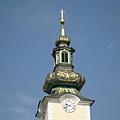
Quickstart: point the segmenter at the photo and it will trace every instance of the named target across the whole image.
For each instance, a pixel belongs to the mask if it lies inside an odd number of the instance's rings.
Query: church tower
[[[60,31],[60,35],[57,39],[55,43],[55,47],[56,46],[53,50],[52,55],[54,59],[54,69],[52,73],[47,74],[44,85],[43,86],[43,91],[47,93],[48,95],[49,96],[45,96],[42,100],[39,101],[38,105],[38,109],[36,115],[36,117],[40,118],[42,120],[90,120],[90,107],[94,102],[94,100],[89,99],[82,96],[80,92],[85,82],[85,78],[81,74],[74,72],[74,67],[72,63],[73,62],[72,57],[73,59],[73,54],[75,51],[70,45],[71,40],[66,36],[66,32],[64,26],[65,23],[64,16],[63,16],[65,12],[62,10],[60,11],[61,15],[61,19],[60,22],[61,26]]]

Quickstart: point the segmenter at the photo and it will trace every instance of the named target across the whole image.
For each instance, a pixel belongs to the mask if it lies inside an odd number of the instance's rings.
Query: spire
[[[64,16],[65,12],[63,10],[62,8],[61,11],[58,12],[61,14],[60,24],[61,22],[60,35],[61,36],[66,36],[64,27],[65,19],[64,21]]]
[[[63,26],[65,22],[64,17],[65,11],[64,13],[63,9],[60,11],[58,12],[61,13],[61,18],[60,22]]]
[[[81,75],[79,73],[75,73],[74,71],[74,67],[72,63],[73,63],[73,54],[75,51],[72,47],[68,46],[70,45],[70,39],[65,35],[64,22],[65,24],[64,16],[63,16],[65,12],[64,13],[63,9],[59,12],[61,13],[61,17],[60,22],[61,26],[60,31],[60,35],[57,39],[55,44],[56,46],[53,50],[52,57],[53,55],[54,61],[54,68],[53,72],[47,74],[45,82],[43,86],[43,91],[51,95],[55,95],[65,93],[72,93],[76,95],[80,96],[79,92],[82,88],[85,82],[85,78]]]
[[[61,14],[60,25],[61,23],[60,31],[60,35],[58,39],[56,41],[55,45],[58,46],[62,43],[62,44],[65,43],[63,44],[69,46],[70,43],[70,39],[66,36],[66,32],[64,26],[65,20],[64,19],[64,15],[65,13],[63,9],[62,9],[58,12]]]

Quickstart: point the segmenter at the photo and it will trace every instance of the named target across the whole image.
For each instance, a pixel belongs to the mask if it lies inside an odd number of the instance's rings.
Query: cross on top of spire
[[[64,16],[65,13],[63,9],[60,9],[62,10],[58,12],[61,14],[61,18],[60,23],[63,25],[65,23]]]
[[[64,15],[65,13],[63,9],[60,10],[62,11],[58,11],[61,13],[61,19],[64,19]]]

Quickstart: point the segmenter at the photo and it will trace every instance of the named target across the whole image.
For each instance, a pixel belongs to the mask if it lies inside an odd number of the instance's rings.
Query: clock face
[[[62,103],[62,106],[65,111],[69,113],[71,113],[75,111],[77,106],[77,102],[73,99],[69,98],[65,99],[64,99]]]

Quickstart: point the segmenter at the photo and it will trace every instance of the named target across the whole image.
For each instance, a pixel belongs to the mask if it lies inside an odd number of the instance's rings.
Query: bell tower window
[[[68,62],[68,54],[69,53],[65,52],[60,53],[62,54],[62,62]]]
[[[70,52],[64,49],[65,50],[61,50],[60,53],[60,63],[70,63]]]

